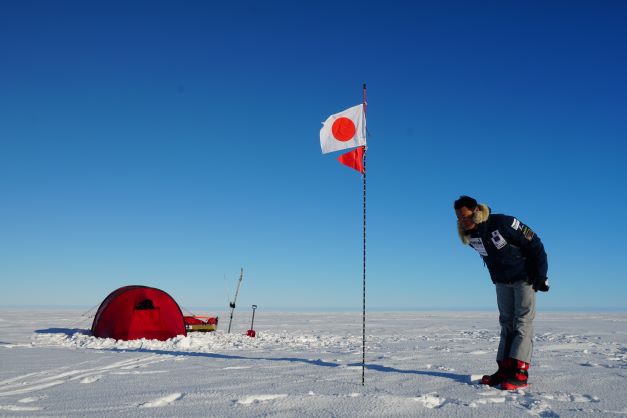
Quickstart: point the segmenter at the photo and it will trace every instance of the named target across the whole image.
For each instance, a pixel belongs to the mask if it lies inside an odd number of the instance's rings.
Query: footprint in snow
[[[101,379],[102,379],[103,376],[101,375],[97,375],[93,376],[90,376],[86,377],[81,380],[80,381],[81,384],[88,384],[93,383]]]
[[[289,395],[285,394],[269,394],[265,395],[251,395],[243,398],[236,401],[237,404],[243,405],[247,405],[256,404],[277,399],[285,398]]]
[[[498,396],[496,397],[487,397],[479,399],[476,400],[469,403],[468,406],[473,408],[482,405],[501,403],[505,403],[506,399],[507,398]]]
[[[413,399],[424,407],[432,409],[441,407],[447,399],[441,397],[436,393],[432,393],[428,394],[422,395]]]
[[[536,416],[543,418],[559,418],[559,415],[551,409],[551,407],[548,403],[541,401],[535,401],[528,405],[521,405],[527,408],[530,414]]]
[[[557,393],[553,394],[541,394],[540,396],[545,399],[550,400],[555,400],[561,402],[574,402],[578,403],[599,402],[600,400],[598,397],[589,395],[572,393]]]
[[[178,400],[182,398],[184,394],[178,393],[173,393],[175,394],[168,395],[139,405],[140,408],[150,408],[167,406],[173,402]]]
[[[601,367],[601,365],[597,363],[595,363],[588,361],[589,362],[582,363],[579,365],[586,367]]]
[[[33,397],[28,397],[18,400],[18,403],[30,403],[38,401],[44,399],[45,399],[48,397],[45,395],[41,396]]]

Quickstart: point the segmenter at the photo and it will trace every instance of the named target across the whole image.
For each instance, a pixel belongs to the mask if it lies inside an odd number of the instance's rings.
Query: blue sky
[[[252,2],[132,2],[4,1],[0,6],[0,283],[0,306],[94,306],[120,285],[143,284],[167,290],[183,307],[225,307],[232,296],[240,267],[246,269],[239,302],[269,309],[357,309],[361,308],[362,186],[360,175],[320,152],[318,132],[326,117],[361,102],[363,82],[368,86],[368,306],[372,309],[495,309],[494,288],[478,255],[457,240],[452,200],[468,193],[498,212],[513,215],[530,225],[544,241],[549,257],[550,293],[539,295],[539,309],[625,309],[626,280],[627,76],[627,7],[621,2],[380,2],[367,6],[359,2],[334,3]]]

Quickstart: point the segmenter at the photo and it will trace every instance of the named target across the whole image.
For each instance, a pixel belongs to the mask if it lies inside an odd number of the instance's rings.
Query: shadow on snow
[[[179,351],[172,351],[155,349],[135,348],[121,348],[113,347],[111,348],[98,348],[98,350],[103,351],[133,352],[175,356],[198,357],[227,360],[257,360],[301,363],[324,367],[331,367],[333,368],[343,366],[339,364],[325,361],[320,359],[314,360],[295,357],[261,357],[232,355],[211,353]],[[447,372],[402,369],[369,363],[365,363],[365,369],[387,373],[411,374],[450,379],[462,383],[470,383],[471,380],[469,375],[451,373]],[[81,329],[55,328],[47,328],[49,329],[35,330],[36,333],[64,334],[70,336],[76,333],[87,335],[92,335],[89,330]],[[349,367],[361,367],[363,363],[353,363],[346,365]]]
[[[72,336],[76,333],[92,336],[91,331],[83,329],[75,328],[49,328],[47,329],[35,330],[34,332],[38,334],[64,334],[68,336]]]

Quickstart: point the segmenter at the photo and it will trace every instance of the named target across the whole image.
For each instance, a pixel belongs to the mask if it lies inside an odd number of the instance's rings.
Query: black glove
[[[535,291],[548,292],[549,290],[549,282],[547,277],[537,277],[533,279],[532,278],[532,283],[531,283],[534,290]]]

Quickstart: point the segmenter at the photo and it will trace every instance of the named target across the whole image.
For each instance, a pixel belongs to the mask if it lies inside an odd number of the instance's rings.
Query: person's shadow
[[[458,374],[447,372],[415,370],[411,370],[399,369],[391,367],[374,364],[370,364],[366,363],[365,368],[371,370],[375,370],[381,372],[393,373],[412,374],[420,375],[431,376],[450,379],[462,383],[471,383],[471,376],[462,374]],[[353,366],[361,366],[361,363],[357,363]]]

